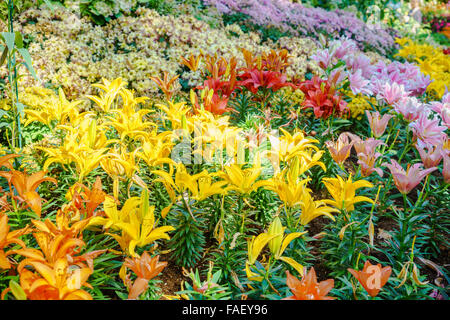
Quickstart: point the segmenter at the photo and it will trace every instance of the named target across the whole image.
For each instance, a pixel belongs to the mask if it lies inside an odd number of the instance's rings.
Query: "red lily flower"
[[[336,93],[335,87],[328,81],[322,79],[315,75],[311,80],[303,81],[298,87],[305,95],[305,99],[303,103],[304,108],[312,108],[316,117],[319,118],[321,117],[325,119],[332,115],[343,116],[341,115],[347,111],[347,104],[340,95]]]

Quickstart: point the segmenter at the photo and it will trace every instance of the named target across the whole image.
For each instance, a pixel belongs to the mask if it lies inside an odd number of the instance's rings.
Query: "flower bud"
[[[276,255],[279,251],[280,251],[283,238],[283,229],[281,221],[277,216],[272,222],[269,227],[268,232],[269,236],[270,235],[276,236],[271,240],[269,242],[269,248],[272,254]]]

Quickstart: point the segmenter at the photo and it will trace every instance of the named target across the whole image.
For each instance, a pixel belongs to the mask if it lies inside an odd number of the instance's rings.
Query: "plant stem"
[[[11,93],[11,104],[13,115],[12,135],[12,143],[13,151],[16,147],[16,141],[17,139],[19,149],[22,148],[21,129],[21,116],[17,109],[18,97],[17,72],[15,54],[12,49],[8,56],[8,75]],[[8,7],[8,32],[14,33],[13,24],[13,19],[14,5],[13,0],[9,0]]]

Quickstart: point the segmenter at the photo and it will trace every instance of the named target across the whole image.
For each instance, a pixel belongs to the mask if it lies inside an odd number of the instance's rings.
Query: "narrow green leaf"
[[[22,103],[18,102],[16,103],[17,109],[17,110],[20,114],[21,117],[24,117],[24,110],[25,106]]]
[[[32,59],[27,49],[23,48],[17,50],[19,51],[19,52],[24,59],[25,60],[25,64],[27,68],[35,79],[38,80],[38,77],[32,65]]]

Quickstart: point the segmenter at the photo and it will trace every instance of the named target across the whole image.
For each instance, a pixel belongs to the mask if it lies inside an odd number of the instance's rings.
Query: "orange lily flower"
[[[21,286],[28,298],[34,300],[92,300],[91,295],[80,287],[86,286],[92,288],[86,281],[93,272],[88,267],[76,268],[69,268],[69,263],[67,257],[56,260],[53,266],[48,265],[37,261],[31,261],[27,264],[31,266],[37,271],[38,275],[26,269],[20,269],[20,278]]]
[[[20,155],[14,154],[11,154],[7,155],[0,157],[0,167],[4,166],[12,170],[13,168],[12,164],[11,164],[10,160],[17,157],[20,157]]]
[[[56,217],[55,225],[49,218],[44,221],[36,220],[32,220],[32,222],[40,232],[43,232],[55,237],[62,234],[65,238],[82,238],[82,231],[89,222],[89,219],[81,220],[74,223],[70,226],[71,220],[69,215],[63,211],[58,210]]]
[[[14,243],[19,245],[25,248],[26,246],[24,242],[18,238],[28,232],[28,227],[22,229],[16,230],[9,232],[10,228],[8,224],[8,216],[5,214],[0,214],[0,269],[8,269],[12,266],[7,257],[9,255],[15,252],[12,250],[5,253],[4,249],[9,245]]]
[[[54,237],[50,234],[43,232],[33,234],[41,250],[30,248],[14,250],[14,253],[27,257],[19,263],[18,270],[22,269],[26,265],[34,261],[45,263],[49,266],[52,266],[57,260],[68,256],[75,260],[74,256],[85,244],[81,239],[73,238],[68,238],[62,234],[60,234]]]
[[[377,296],[382,287],[386,284],[390,276],[392,271],[391,267],[387,266],[382,268],[381,264],[373,265],[367,260],[365,263],[362,271],[357,271],[348,267],[348,271],[356,278],[371,297]]]
[[[8,201],[7,195],[1,187],[0,188],[0,194],[2,194],[4,195],[0,197],[0,214],[7,211],[11,211],[11,207]]]
[[[332,300],[336,298],[327,296],[326,295],[334,286],[334,280],[330,279],[323,281],[319,283],[317,281],[316,274],[313,266],[308,273],[300,280],[290,274],[289,271],[286,271],[287,277],[286,283],[291,290],[294,295],[283,299],[284,300]]]
[[[93,216],[94,212],[99,205],[103,203],[108,195],[102,190],[102,183],[100,177],[97,177],[91,189],[80,183],[76,183],[72,188],[73,195],[69,193],[69,196],[77,209],[85,213],[86,218],[89,218]],[[87,203],[84,209],[82,205],[82,202]],[[81,188],[81,192],[78,191],[80,187]]]
[[[163,92],[169,101],[171,99],[174,92],[172,89],[172,87],[175,82],[179,76],[179,75],[176,76],[169,79],[169,73],[165,71],[164,72],[164,78],[162,79],[158,77],[150,77],[150,79],[154,81]]]
[[[276,51],[272,49],[269,54],[265,53],[261,54],[262,63],[265,68],[270,71],[281,72],[285,72],[286,68],[290,65],[289,61],[288,61],[290,57],[287,50],[285,49],[278,51]]]
[[[54,225],[50,225],[48,222],[40,224],[33,220],[33,222],[39,229],[48,230],[46,231],[33,234],[41,250],[29,248],[14,250],[14,253],[24,256],[26,258],[20,262],[18,266],[19,271],[32,262],[37,262],[45,264],[50,267],[54,265],[58,259],[66,258],[71,265],[77,265],[81,267],[85,267],[84,263],[85,261],[89,269],[93,271],[93,260],[99,255],[106,251],[108,249],[91,251],[81,255],[77,255],[85,244],[80,238],[71,238],[69,234],[79,232],[75,226],[71,231],[70,229],[60,230]],[[51,234],[55,232],[60,234]],[[80,225],[84,227],[84,224]]]
[[[168,262],[159,262],[159,255],[151,258],[149,254],[145,251],[140,257],[136,258],[127,258],[124,263],[121,271],[121,275],[122,279],[126,280],[126,268],[130,268],[137,276],[137,278],[132,286],[130,281],[126,282],[129,289],[129,294],[128,299],[137,299],[139,295],[143,293],[148,287],[148,281],[152,279],[158,275],[166,266]]]
[[[20,198],[24,200],[29,207],[40,217],[41,215],[41,208],[42,206],[41,201],[42,199],[36,191],[37,187],[44,181],[50,181],[57,185],[57,180],[53,178],[49,177],[44,178],[45,172],[41,171],[35,173],[29,176],[26,172],[15,171],[17,170],[13,170],[9,172],[0,172],[0,176],[5,177],[15,188]]]
[[[237,60],[234,56],[228,61],[223,57],[218,58],[217,55],[212,56],[210,55],[205,55],[205,67],[210,74],[213,79],[219,79],[220,77],[228,75],[234,71],[235,71],[237,64]]]
[[[191,71],[195,72],[198,68],[200,60],[201,60],[202,54],[200,54],[196,56],[192,54],[191,54],[189,58],[187,59],[183,57],[181,57],[181,63],[188,67]]]

